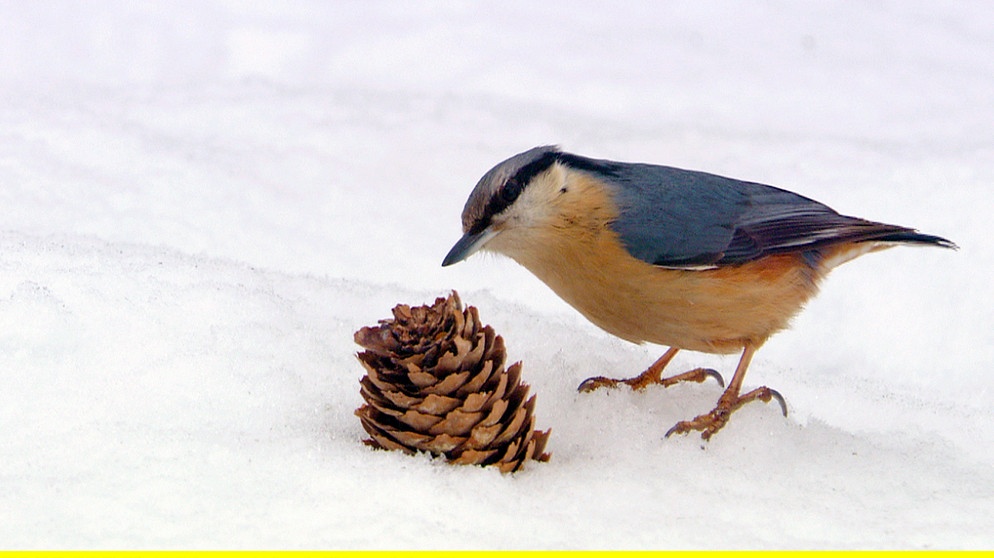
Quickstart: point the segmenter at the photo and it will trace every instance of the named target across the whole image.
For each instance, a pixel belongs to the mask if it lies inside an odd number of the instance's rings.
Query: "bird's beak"
[[[442,262],[442,266],[448,266],[459,262],[467,258],[480,249],[493,238],[499,234],[499,231],[493,230],[491,226],[482,231],[475,233],[468,233],[462,236],[452,248]]]

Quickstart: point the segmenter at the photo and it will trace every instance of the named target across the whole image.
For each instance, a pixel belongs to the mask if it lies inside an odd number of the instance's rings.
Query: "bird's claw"
[[[602,376],[587,378],[577,388],[579,392],[585,392],[583,393],[591,392],[602,387],[616,387],[621,380],[612,379]]]
[[[720,387],[725,388],[725,383],[722,375],[713,369],[705,369],[704,372],[708,377],[712,377],[716,380]]]
[[[616,387],[620,384],[628,385],[634,390],[638,391],[654,384],[660,384],[667,388],[681,382],[692,382],[701,383],[712,377],[722,387],[726,387],[723,378],[715,369],[698,368],[681,374],[665,378],[654,377],[650,374],[644,373],[636,377],[625,379],[613,379],[602,376],[592,377],[585,380],[578,386],[578,391],[586,393],[604,387]]]
[[[753,390],[741,396],[733,396],[729,397],[727,392],[720,398],[716,407],[707,414],[700,415],[691,420],[679,422],[667,431],[664,437],[668,438],[674,434],[684,434],[694,431],[700,431],[702,439],[707,440],[727,423],[732,413],[747,403],[757,400],[768,403],[772,400],[776,400],[780,407],[784,417],[788,414],[786,403],[782,395],[777,391],[764,386]]]
[[[701,438],[705,440],[709,440],[711,436],[719,430],[726,424],[731,413],[722,409],[717,408],[704,415],[700,415],[694,419],[687,421],[681,421],[676,424],[667,431],[664,437],[667,438],[674,434],[685,434],[695,430],[701,431]]]
[[[662,379],[658,382],[667,387],[682,382],[691,382],[702,383],[709,378],[714,378],[719,385],[723,388],[726,386],[724,380],[720,373],[713,369],[705,368],[697,368],[677,375]]]
[[[784,418],[788,416],[788,409],[784,398],[778,391],[765,387],[759,389],[765,389],[767,393],[765,396],[758,396],[757,398],[769,404],[770,399],[775,399],[780,406]]]

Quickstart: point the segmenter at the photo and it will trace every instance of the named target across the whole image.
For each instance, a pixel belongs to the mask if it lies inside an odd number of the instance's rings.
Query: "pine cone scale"
[[[469,450],[479,450],[486,447],[492,443],[500,432],[502,427],[500,424],[486,425],[480,424],[473,428],[468,439],[465,447]]]
[[[416,403],[412,402],[409,406],[417,411],[434,415],[443,415],[460,407],[463,402],[456,398],[433,394],[429,394],[423,401]]]
[[[467,371],[451,374],[441,381],[429,386],[425,387],[424,392],[428,394],[448,395],[454,393],[458,388],[463,386],[467,382],[470,373]]]
[[[428,433],[436,435],[449,434],[463,436],[468,434],[477,423],[483,418],[484,414],[479,412],[465,412],[458,410],[454,410],[446,415],[444,419],[428,427]]]
[[[421,445],[419,449],[425,450],[436,453],[445,453],[450,452],[462,445],[467,438],[454,436],[447,434],[441,434],[430,438]]]

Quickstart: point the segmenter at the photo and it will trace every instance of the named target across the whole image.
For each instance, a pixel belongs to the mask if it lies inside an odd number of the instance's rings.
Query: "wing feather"
[[[950,242],[938,237],[921,234],[910,228],[874,222],[839,214],[828,206],[800,195],[772,186],[728,178],[706,173],[648,164],[625,164],[562,153],[559,159],[573,168],[590,172],[614,188],[619,205],[619,216],[612,224],[628,251],[637,258],[658,266],[693,269],[743,263],[776,253],[811,251],[840,242],[873,240],[922,243],[953,246]]]

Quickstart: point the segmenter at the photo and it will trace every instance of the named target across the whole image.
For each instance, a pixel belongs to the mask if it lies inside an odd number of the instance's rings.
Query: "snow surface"
[[[994,13],[986,2],[501,2],[306,2],[178,1],[0,2],[0,546],[7,548],[994,548],[994,252],[990,244],[994,175]],[[828,203],[842,212],[915,227],[955,240],[962,250],[900,249],[865,257],[836,271],[792,329],[772,339],[754,360],[746,385],[770,384],[787,396],[790,418],[763,404],[747,407],[708,445],[695,436],[662,440],[672,423],[710,409],[721,390],[713,384],[580,395],[574,389],[587,376],[637,374],[663,350],[626,344],[592,327],[513,261],[479,256],[446,270],[438,264],[459,235],[460,208],[479,175],[509,155],[547,142],[595,157],[664,163],[780,185]],[[352,332],[385,317],[395,303],[424,304],[454,288],[502,335],[537,397],[538,426],[551,429],[552,460],[514,475],[369,449],[354,410],[361,402]],[[737,359],[681,352],[673,371],[706,364],[730,373]]]

